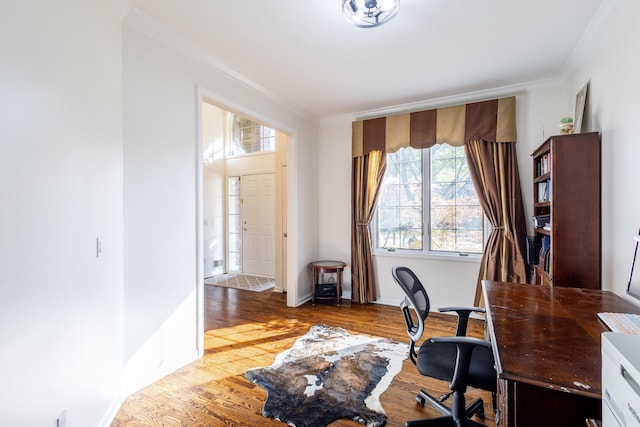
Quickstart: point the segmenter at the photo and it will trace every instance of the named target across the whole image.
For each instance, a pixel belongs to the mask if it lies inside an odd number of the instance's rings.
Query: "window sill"
[[[427,260],[443,261],[462,262],[479,263],[483,255],[479,254],[470,254],[463,256],[456,254],[423,253],[412,253],[404,251],[392,251],[378,250],[373,252],[373,256],[381,257],[398,258],[429,259]]]

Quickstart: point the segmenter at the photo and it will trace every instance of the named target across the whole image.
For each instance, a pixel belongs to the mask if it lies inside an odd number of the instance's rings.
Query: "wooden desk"
[[[601,333],[609,330],[597,317],[597,312],[623,312],[640,313],[640,308],[610,292],[568,287],[548,287],[484,281],[483,287],[487,313],[487,325],[494,352],[498,377],[498,411],[495,423],[500,426],[584,426],[587,418],[601,419]]]

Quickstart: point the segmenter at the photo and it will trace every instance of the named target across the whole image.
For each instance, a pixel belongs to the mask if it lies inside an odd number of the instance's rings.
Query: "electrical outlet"
[[[67,427],[67,413],[66,409],[62,411],[62,413],[58,416],[57,420],[57,424],[56,427]]]

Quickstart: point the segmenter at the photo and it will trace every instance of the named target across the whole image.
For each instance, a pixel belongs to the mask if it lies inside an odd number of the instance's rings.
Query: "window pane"
[[[431,242],[431,249],[435,251],[450,251],[450,247],[455,247],[455,231],[444,229],[432,229]]]
[[[481,253],[483,245],[483,213],[473,186],[464,154],[464,148],[445,145],[437,145],[432,148],[431,169],[431,176],[430,249],[436,251]]]
[[[448,183],[432,183],[431,188],[431,194],[432,206],[455,205],[456,201],[455,194],[455,182],[450,182]]]
[[[393,153],[387,154],[387,167],[378,199],[376,241],[377,247],[424,251],[481,253],[483,249],[483,231],[484,217],[469,172],[463,147],[454,147],[444,144],[439,144],[429,149],[421,150],[405,148]],[[423,201],[425,190],[423,182],[429,183],[425,191],[430,198],[429,211],[425,211]],[[429,225],[429,239],[426,246],[423,242],[425,216]],[[428,172],[423,169],[423,154],[427,154]]]
[[[435,160],[450,158],[455,157],[456,153],[456,147],[446,144],[437,144],[431,148],[431,155],[432,161]]]
[[[422,183],[406,184],[405,186],[399,187],[399,193],[400,198],[399,203],[402,206],[413,206],[422,207]],[[420,209],[420,216],[422,210]]]
[[[260,152],[271,151],[275,151],[275,130],[264,126],[249,119],[244,118],[228,112],[229,136],[226,140],[226,155],[232,156]]]
[[[401,235],[401,242],[399,247],[411,249],[422,249],[422,210],[421,206],[416,208],[406,207],[401,208],[400,223],[398,228]]]
[[[239,271],[241,268],[241,217],[240,198],[241,194],[240,189],[240,177],[234,176],[228,178],[228,228],[227,271]]]
[[[378,206],[386,207],[391,206],[398,206],[400,202],[400,186],[396,184],[389,184],[387,185],[383,185],[380,192],[378,202]]]
[[[451,182],[455,181],[456,165],[455,158],[445,158],[447,159],[432,160],[431,164],[432,172],[431,179],[432,183],[442,183]]]
[[[399,223],[399,207],[378,207],[378,247],[398,247],[394,245],[396,237],[395,225]]]
[[[457,178],[458,181],[467,181],[471,183],[471,178],[469,174],[468,163],[467,165],[466,158],[462,158],[458,163]],[[475,195],[475,189],[474,191],[473,189],[474,193]]]
[[[455,229],[455,219],[456,215],[455,210],[456,210],[455,206],[434,206],[431,210],[431,217],[432,229],[441,230],[450,230]]]
[[[378,201],[377,216],[377,247],[382,248],[411,249],[422,250],[423,221],[422,196],[423,192],[422,181],[422,151],[409,148],[403,148],[396,152],[387,154],[387,166]]]

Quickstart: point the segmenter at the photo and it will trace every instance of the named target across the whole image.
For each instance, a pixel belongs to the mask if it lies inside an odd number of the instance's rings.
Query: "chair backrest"
[[[414,344],[420,339],[424,330],[424,322],[429,314],[430,308],[430,303],[428,295],[424,287],[412,270],[406,267],[394,267],[392,270],[392,275],[405,294],[405,298],[401,304],[401,308],[404,316],[408,335]],[[410,307],[415,312],[416,320],[411,316]]]

